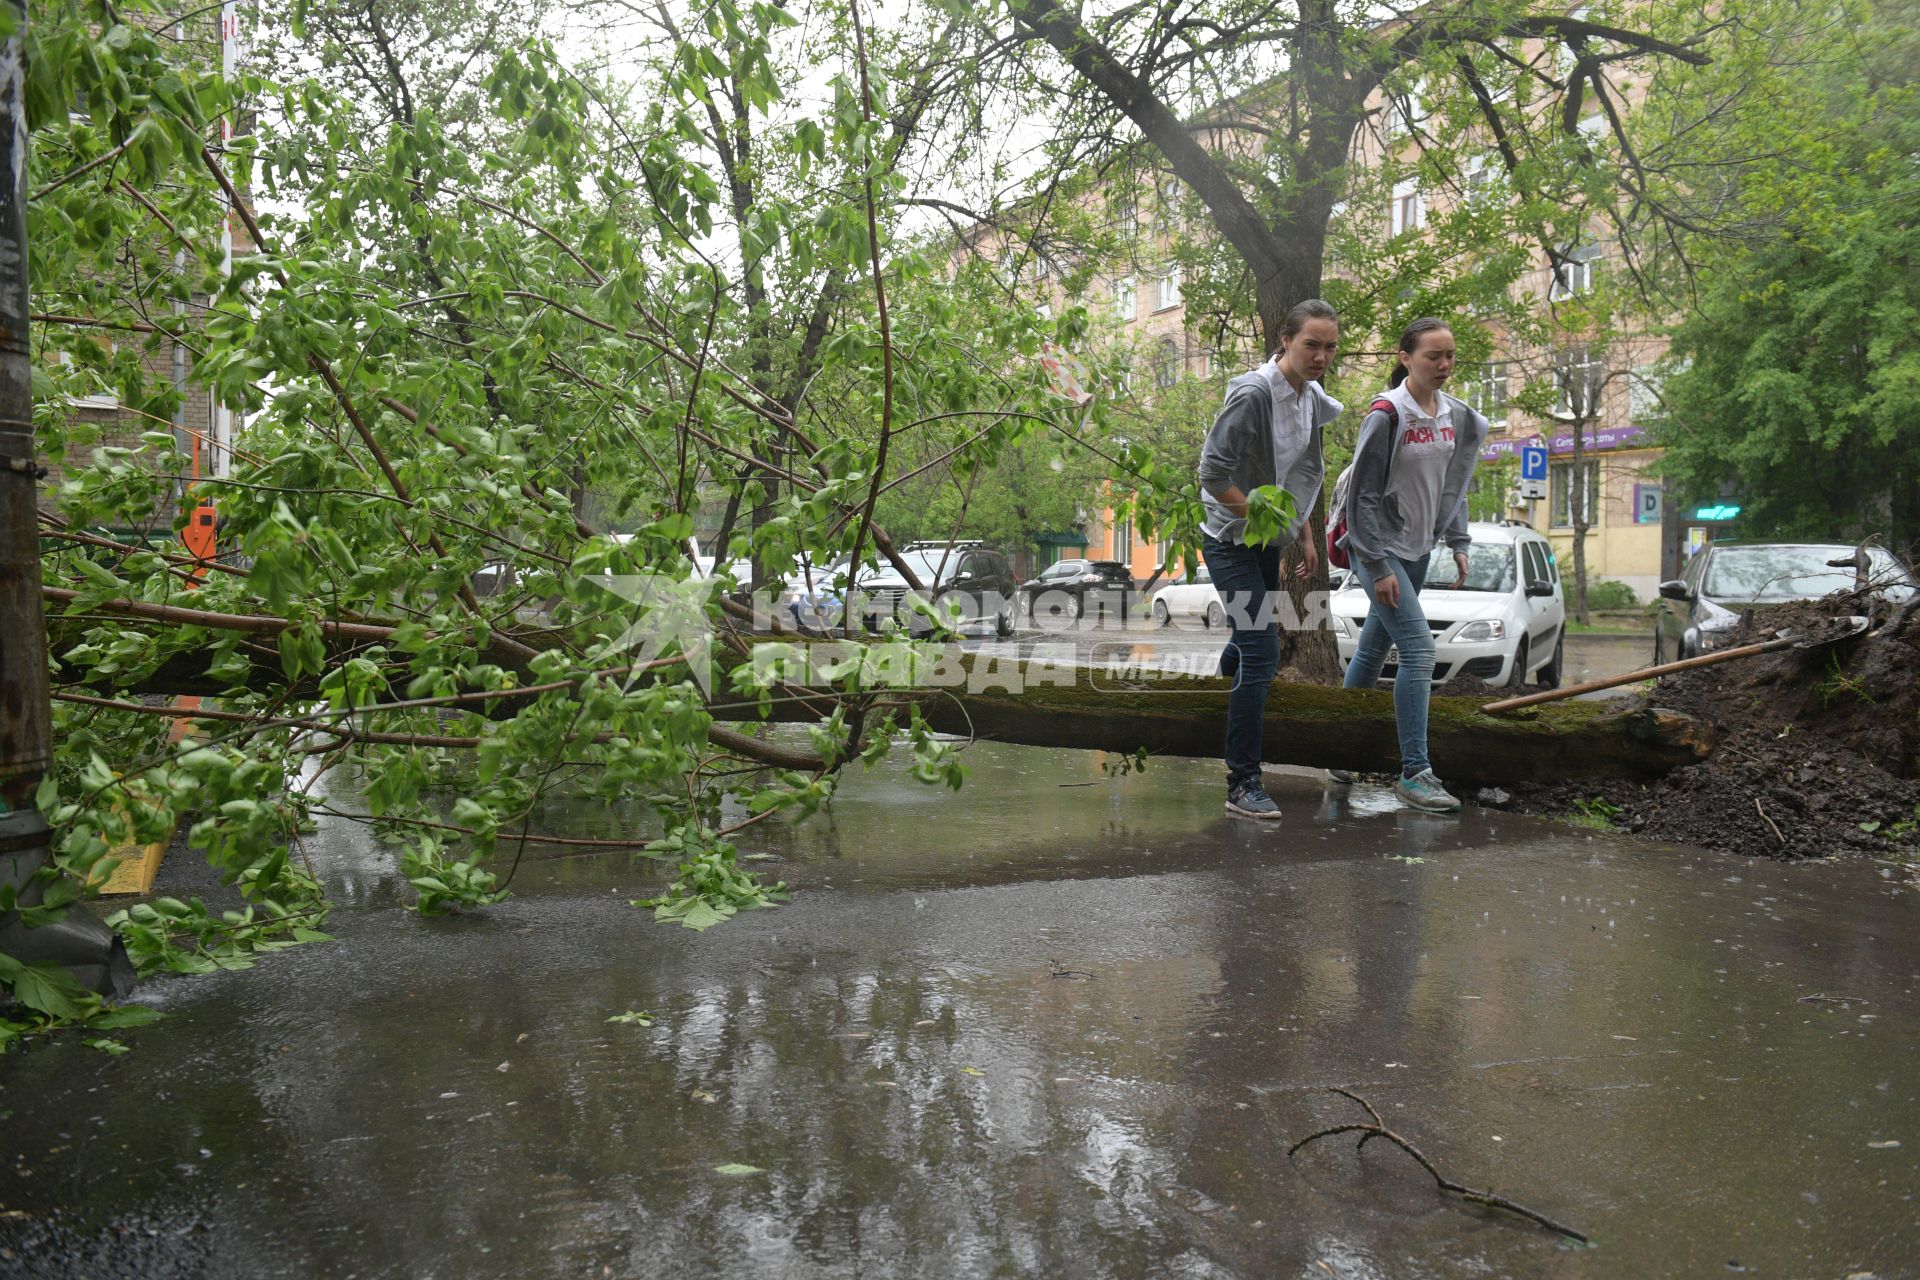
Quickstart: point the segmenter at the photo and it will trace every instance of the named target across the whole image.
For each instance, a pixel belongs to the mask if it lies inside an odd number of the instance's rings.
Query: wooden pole
[[[1583,683],[1483,704],[1483,713],[1496,713],[1569,698],[1683,671],[1776,650],[1808,642],[1805,637],[1785,636],[1773,640],[1693,657]]]

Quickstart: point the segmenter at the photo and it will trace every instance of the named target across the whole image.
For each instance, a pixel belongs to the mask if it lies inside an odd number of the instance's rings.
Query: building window
[[[1132,529],[1130,519],[1123,518],[1115,521],[1112,530],[1112,558],[1123,563],[1130,562],[1132,551]]]
[[[1166,175],[1161,178],[1158,185],[1159,201],[1165,216],[1165,220],[1169,226],[1177,226],[1182,222],[1181,182],[1176,176]]]
[[[1156,386],[1163,390],[1172,388],[1178,381],[1182,360],[1179,344],[1170,337],[1161,340],[1157,347],[1154,371],[1154,378]]]
[[[1117,203],[1113,207],[1114,222],[1117,233],[1123,240],[1132,240],[1138,231],[1138,217],[1136,208],[1130,197]]]
[[[1549,291],[1550,300],[1557,302],[1589,292],[1593,287],[1602,254],[1598,245],[1588,244],[1563,249],[1564,259],[1554,269],[1554,278]]]
[[[112,410],[120,407],[120,402],[116,389],[102,385],[94,389],[70,393],[64,397],[69,405],[79,408]],[[72,371],[81,370],[70,351],[57,348],[53,353],[54,363],[61,368]],[[96,339],[110,358],[118,352],[117,344]],[[89,372],[81,371],[80,377],[75,381],[101,382]]]
[[[1386,89],[1386,98],[1383,108],[1383,133],[1388,140],[1408,136],[1424,122],[1428,115],[1428,87],[1425,77],[1420,76],[1404,89],[1392,88]]]
[[[1464,178],[1466,201],[1477,204],[1493,201],[1497,195],[1503,174],[1496,157],[1483,153],[1473,157],[1469,162]]]
[[[1179,267],[1174,267],[1159,276],[1156,282],[1156,297],[1155,310],[1162,310],[1178,306],[1181,302],[1181,273]]]
[[[1008,244],[1001,249],[997,265],[996,273],[1003,284],[1010,286],[1017,282],[1018,257],[1014,245]]]
[[[1115,367],[1112,379],[1116,398],[1125,399],[1131,396],[1133,375],[1131,361],[1129,357],[1122,357]]]
[[[1407,179],[1394,186],[1390,208],[1390,236],[1397,236],[1416,230],[1424,225],[1424,202],[1416,179]]]
[[[1478,377],[1465,383],[1466,401],[1495,427],[1503,427],[1507,418],[1508,392],[1510,370],[1507,362],[1492,362],[1481,367]]]
[[[1559,395],[1553,412],[1556,417],[1590,423],[1599,416],[1600,402],[1607,375],[1604,361],[1592,355],[1582,346],[1561,351],[1555,362],[1554,375]]]
[[[1550,467],[1551,523],[1554,528],[1569,528],[1574,525],[1576,516],[1590,528],[1599,524],[1599,459],[1587,458],[1579,463],[1581,483],[1576,483],[1573,462],[1555,462]]]
[[[1135,319],[1137,308],[1137,295],[1135,281],[1131,276],[1113,281],[1111,288],[1113,312],[1116,317],[1123,322],[1130,322]]]
[[[1633,369],[1629,378],[1629,422],[1638,425],[1657,420],[1663,415],[1664,405],[1661,380],[1658,369],[1651,365],[1642,365]]]

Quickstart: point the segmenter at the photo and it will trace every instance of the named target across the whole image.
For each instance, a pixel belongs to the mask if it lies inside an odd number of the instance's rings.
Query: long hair
[[[1418,319],[1411,323],[1399,338],[1398,351],[1409,356],[1416,352],[1423,335],[1431,332],[1449,330],[1450,326],[1441,318],[1428,316]],[[1405,362],[1397,360],[1389,378],[1389,388],[1397,387],[1407,378],[1409,371]]]

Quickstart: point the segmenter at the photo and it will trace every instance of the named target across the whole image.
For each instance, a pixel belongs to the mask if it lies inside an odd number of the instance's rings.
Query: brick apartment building
[[[1661,453],[1648,434],[1659,407],[1657,367],[1667,348],[1664,336],[1649,330],[1614,337],[1601,354],[1572,339],[1543,346],[1518,343],[1497,328],[1491,333],[1497,357],[1484,365],[1457,369],[1451,391],[1485,413],[1493,427],[1483,453],[1483,468],[1513,458],[1523,445],[1544,444],[1551,454],[1546,498],[1474,513],[1526,520],[1548,536],[1562,565],[1571,565],[1574,515],[1584,503],[1589,525],[1585,547],[1588,581],[1619,580],[1647,601],[1660,580],[1677,575],[1689,536],[1699,541],[1705,530],[1689,530],[1667,501],[1654,467]],[[1259,350],[1217,350],[1201,339],[1184,302],[1179,268],[1170,265],[1177,192],[1109,188],[1096,195],[1126,253],[1124,262],[1102,263],[1079,300],[1104,321],[1097,341],[1123,344],[1145,358],[1127,394],[1157,396],[1186,378],[1218,388],[1264,358]],[[1357,219],[1379,237],[1423,234],[1429,219],[1464,200],[1479,199],[1494,186],[1498,168],[1489,155],[1470,162],[1460,181],[1428,188],[1412,178],[1395,185],[1380,208],[1336,207],[1336,218]],[[1166,545],[1146,542],[1092,494],[1080,528],[1043,535],[1035,552],[1040,565],[1071,554],[1126,562],[1140,584],[1164,569]],[[1576,299],[1601,281],[1617,246],[1603,239],[1573,248],[1557,271],[1536,248],[1534,264],[1513,285],[1512,296],[1539,308]],[[965,251],[986,255],[1007,270],[1025,260],[1018,284],[1040,305],[1054,308],[1066,301],[1059,271],[1038,252],[1012,251],[997,227],[974,227]],[[1410,146],[1404,112],[1377,90],[1369,102],[1374,126],[1360,131],[1350,152],[1349,170],[1376,173],[1386,157]],[[1552,381],[1559,403],[1549,414],[1528,414],[1514,404],[1521,387]],[[1210,410],[1190,422],[1194,455],[1212,417]],[[1359,416],[1351,410],[1339,425],[1356,432]],[[1390,365],[1378,360],[1380,386]],[[1596,114],[1580,127],[1599,128]],[[1581,458],[1574,462],[1576,427]]]

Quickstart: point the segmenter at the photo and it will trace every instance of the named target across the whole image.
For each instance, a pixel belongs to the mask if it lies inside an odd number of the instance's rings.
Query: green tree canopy
[[[1746,244],[1708,256],[1698,307],[1674,332],[1673,353],[1679,371],[1666,384],[1665,469],[1682,495],[1706,501],[1729,491],[1742,504],[1742,534],[1852,539],[1875,534],[1905,548],[1920,538],[1920,269],[1920,232],[1912,213],[1920,198],[1913,157],[1920,152],[1920,41],[1910,0],[1850,7],[1809,55],[1791,127],[1818,135],[1817,164],[1802,153],[1749,166],[1730,193],[1749,212],[1755,230]]]

